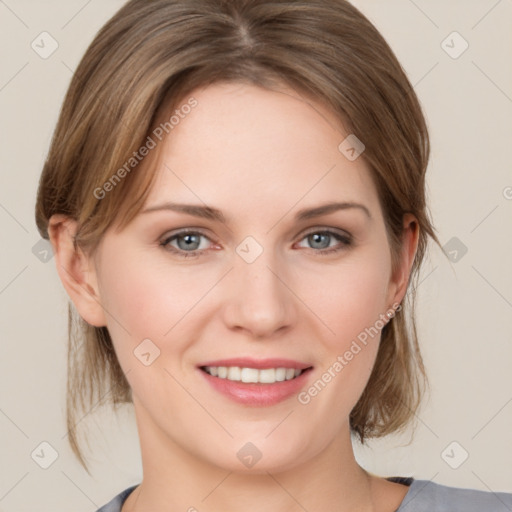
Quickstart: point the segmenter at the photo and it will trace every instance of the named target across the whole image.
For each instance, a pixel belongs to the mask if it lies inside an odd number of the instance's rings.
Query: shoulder
[[[99,512],[121,512],[122,506],[128,497],[131,492],[137,487],[137,484],[123,491],[112,499],[112,500],[96,511]]]
[[[426,480],[413,480],[410,486],[410,488],[397,512],[480,512],[484,511],[493,512],[508,512],[512,511],[512,494],[505,492],[494,492],[469,489],[447,486]]]

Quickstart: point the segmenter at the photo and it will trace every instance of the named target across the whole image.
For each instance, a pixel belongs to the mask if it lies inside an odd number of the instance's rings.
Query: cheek
[[[308,280],[309,297],[308,302],[315,305],[314,311],[329,329],[323,337],[333,348],[340,349],[348,344],[367,328],[373,326],[387,309],[386,299],[389,276],[388,263],[385,258],[371,253],[365,254],[361,252],[358,256],[347,260],[344,264],[332,268],[327,272],[319,274]]]
[[[119,249],[121,244],[116,244],[115,253],[106,252],[101,269],[100,282],[101,302],[107,312],[108,329],[112,337],[120,361],[124,368],[129,368],[133,360],[133,351],[144,339],[150,339],[162,350],[169,345],[169,340],[173,339],[172,348],[173,354],[177,355],[187,347],[180,345],[179,339],[187,339],[178,335],[185,327],[191,328],[189,319],[193,317],[193,310],[215,281],[211,271],[191,266],[173,267],[160,259],[148,258],[145,254],[130,250],[123,251],[129,256],[121,258],[117,255],[124,253]]]
[[[309,296],[305,301],[318,305],[314,312],[321,318],[323,323],[321,340],[323,353],[319,366],[321,370],[320,381],[313,385],[312,396],[320,395],[315,407],[328,409],[332,407],[340,411],[351,411],[367,384],[374,365],[380,342],[381,331],[385,324],[379,316],[387,311],[386,297],[390,274],[390,261],[376,245],[375,250],[370,247],[345,260],[342,264],[332,268],[327,272],[317,274],[315,279],[308,279]]]
[[[385,324],[380,317],[387,309],[385,301],[387,282],[386,266],[374,259],[370,261],[361,259],[356,263],[337,268],[332,274],[323,276],[320,281],[324,284],[329,293],[310,295],[310,300],[317,300],[318,308],[318,315],[329,330],[322,326],[322,354],[319,361],[317,378],[299,397],[299,403],[309,405],[312,416],[320,418],[331,415],[332,411],[340,411],[340,415],[335,415],[329,427],[333,434],[340,429],[345,417],[341,412],[345,411],[347,416],[353,408],[362,394],[371,374],[379,347],[381,332]],[[320,284],[317,278],[315,283]]]
[[[101,270],[101,301],[107,312],[107,325],[118,360],[135,395],[143,398],[144,404],[159,397],[166,402],[173,402],[173,398],[166,395],[168,388],[179,393],[179,388],[173,385],[173,380],[165,370],[173,372],[171,361],[180,361],[187,347],[186,336],[180,336],[182,327],[187,325],[187,313],[205,292],[200,293],[200,284],[179,271],[147,260],[143,255],[137,256],[136,251],[126,251],[130,256],[121,259],[115,254],[122,254],[118,245],[115,253],[109,255],[105,253]],[[149,360],[144,356],[149,352]]]
[[[126,335],[128,331],[134,340],[141,336],[148,337],[151,329],[157,332],[156,318],[161,317],[161,310],[165,310],[166,305],[162,300],[159,289],[154,286],[149,278],[154,274],[148,266],[137,260],[112,258],[102,269],[101,284],[101,297],[102,303],[108,312],[109,322],[108,328],[116,332],[120,330]],[[149,332],[144,332],[147,328]]]
[[[101,300],[110,317],[110,323],[114,328],[116,323],[121,324],[131,333],[135,336],[142,335],[150,335],[149,331],[158,332],[158,326],[156,322],[159,318],[162,323],[166,316],[165,312],[170,313],[169,305],[177,300],[177,294],[176,272],[171,273],[145,258],[143,253],[139,254],[130,247],[123,251],[121,242],[105,249],[102,260],[100,279],[100,290]],[[120,257],[120,253],[127,256]]]

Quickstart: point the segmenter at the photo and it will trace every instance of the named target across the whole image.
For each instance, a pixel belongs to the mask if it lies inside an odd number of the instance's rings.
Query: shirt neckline
[[[396,483],[399,483],[408,486],[409,488],[398,508],[394,512],[399,512],[403,505],[411,490],[412,485],[415,480],[413,477],[391,476],[393,477],[387,477],[386,480]],[[120,511],[129,496],[140,484],[136,484],[124,490],[119,496],[120,500]]]
[[[413,477],[407,477],[395,476],[393,477],[387,477],[386,480],[396,483],[399,483],[408,486],[409,488],[403,498],[399,506],[394,512],[401,512],[402,508],[411,492],[411,489],[415,480]]]

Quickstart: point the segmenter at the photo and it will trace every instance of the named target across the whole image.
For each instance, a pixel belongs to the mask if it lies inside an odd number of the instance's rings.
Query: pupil
[[[315,234],[310,236],[313,238],[313,244],[318,243],[323,236],[325,240],[327,238],[326,235],[322,234]],[[324,248],[326,247],[324,243],[324,246],[320,248]]]
[[[181,237],[183,238],[181,239],[185,240],[185,248],[190,248],[190,244],[198,243],[196,242],[198,241],[193,239],[196,238],[197,240],[197,236],[195,235],[185,235]]]

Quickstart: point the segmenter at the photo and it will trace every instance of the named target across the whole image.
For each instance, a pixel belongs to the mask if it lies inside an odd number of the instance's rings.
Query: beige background
[[[442,243],[464,244],[468,252],[451,264],[439,249],[433,249],[424,268],[419,293],[419,335],[432,386],[431,399],[424,404],[412,442],[409,434],[372,443],[371,448],[356,448],[357,457],[367,469],[383,476],[406,475],[455,486],[512,492],[512,274],[511,270],[512,234],[512,2],[491,0],[358,0],[354,2],[380,29],[402,62],[424,106],[432,136],[432,157],[428,179],[431,210]],[[40,261],[39,237],[32,217],[38,179],[61,104],[73,70],[98,29],[124,2],[117,0],[54,0],[50,1],[0,0],[0,103],[2,111],[0,214],[2,241],[0,276],[0,433],[0,512],[93,512],[121,490],[141,480],[141,465],[136,430],[129,408],[117,417],[95,409],[81,421],[92,429],[92,478],[76,463],[67,444],[64,410],[66,327],[66,297],[56,273],[54,260]],[[43,30],[49,32],[60,46],[45,60],[30,47]],[[470,44],[458,58],[451,58],[441,44],[455,30]],[[51,449],[39,443],[48,442],[59,457],[46,470],[37,465],[50,461]],[[451,37],[446,40],[452,54],[461,49],[462,40]],[[461,462],[465,451],[470,455],[457,469],[451,468]]]

